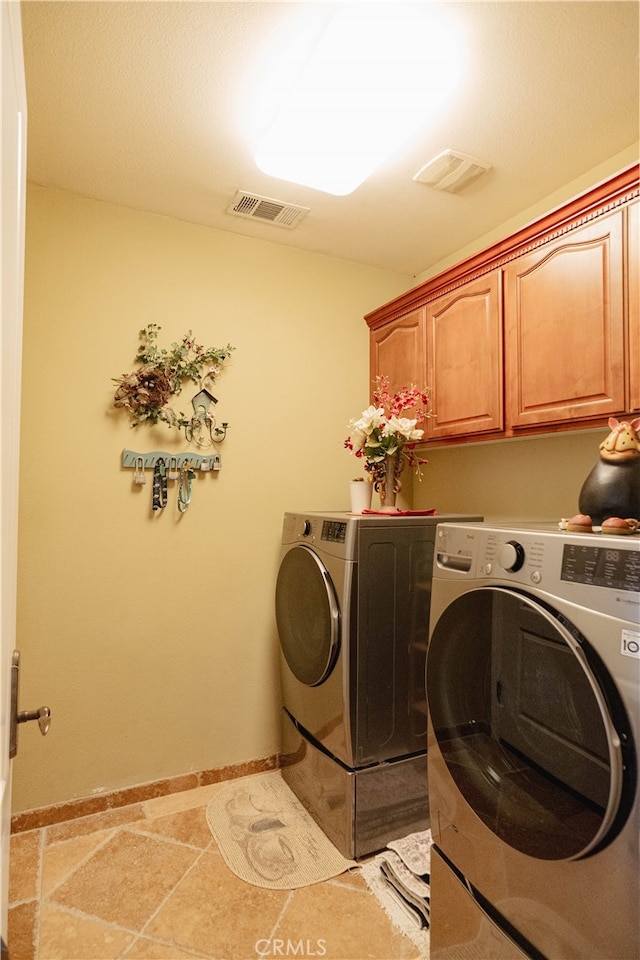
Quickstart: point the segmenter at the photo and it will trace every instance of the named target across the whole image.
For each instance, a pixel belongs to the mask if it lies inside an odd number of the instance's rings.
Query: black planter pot
[[[594,525],[600,525],[603,520],[612,517],[640,519],[640,457],[623,463],[598,462],[585,481],[579,494],[579,512],[590,516]]]

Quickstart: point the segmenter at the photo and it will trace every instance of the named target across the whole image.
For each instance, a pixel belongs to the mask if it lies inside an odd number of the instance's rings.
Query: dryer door
[[[317,554],[305,544],[295,546],[285,554],[279,570],[276,587],[276,618],[281,648],[288,665],[295,677],[305,685],[314,686],[321,684],[330,674],[338,652],[340,636],[340,614],[335,592],[329,573]]]
[[[628,719],[610,676],[585,638],[565,619],[530,596],[504,587],[473,589],[451,602],[433,628],[427,659],[427,692],[431,728],[451,779],[474,812],[497,837],[519,851],[536,858],[551,860],[576,859],[593,851],[619,830],[632,803],[635,775],[633,741]]]

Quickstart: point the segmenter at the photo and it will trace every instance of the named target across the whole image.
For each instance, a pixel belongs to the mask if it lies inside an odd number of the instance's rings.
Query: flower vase
[[[386,456],[384,463],[384,478],[379,480],[376,486],[380,500],[380,513],[395,513],[399,511],[396,505],[396,497],[401,488],[401,483],[399,477],[399,465],[397,456]]]

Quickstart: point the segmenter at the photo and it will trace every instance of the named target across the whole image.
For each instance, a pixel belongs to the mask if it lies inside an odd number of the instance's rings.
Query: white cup
[[[364,480],[354,480],[350,482],[350,491],[351,513],[356,514],[362,514],[364,510],[371,509],[373,485],[372,483]]]

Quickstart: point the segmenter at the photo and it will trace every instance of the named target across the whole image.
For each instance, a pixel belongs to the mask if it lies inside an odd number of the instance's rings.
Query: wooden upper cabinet
[[[448,268],[365,315],[371,338],[371,375],[388,374],[392,388],[413,384],[431,387],[433,416],[425,424],[426,441],[452,443],[599,426],[610,416],[636,415],[640,410],[640,164],[634,163],[489,247]]]
[[[505,315],[508,424],[515,428],[580,420],[622,412],[625,406],[624,372],[623,241],[623,212],[618,210],[565,233],[516,258],[505,266]]]
[[[377,329],[371,331],[370,348],[371,392],[375,389],[375,376],[388,376],[391,393],[403,387],[415,385],[421,389],[426,386],[426,380],[424,308],[420,307],[393,321]]]
[[[502,282],[501,271],[495,270],[427,303],[426,310],[427,348],[427,380],[432,392],[433,416],[426,422],[426,435],[428,439],[469,436],[503,430]]]
[[[628,328],[629,332],[628,343],[629,399],[627,407],[628,412],[640,412],[640,201],[636,200],[628,206],[628,249]]]

